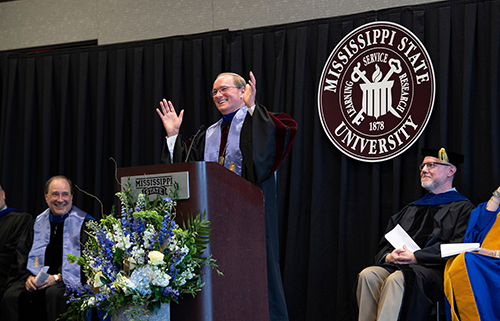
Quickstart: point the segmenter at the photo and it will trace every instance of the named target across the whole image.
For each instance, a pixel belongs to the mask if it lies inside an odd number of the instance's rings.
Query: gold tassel
[[[442,148],[440,149],[438,154],[439,158],[440,161],[448,163],[449,161],[447,154],[444,148]]]

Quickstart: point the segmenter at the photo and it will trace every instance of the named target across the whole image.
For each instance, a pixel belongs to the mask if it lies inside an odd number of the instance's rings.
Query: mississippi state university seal
[[[369,162],[378,162],[394,158],[410,147],[418,138],[425,128],[432,113],[435,94],[435,76],[431,60],[425,48],[416,36],[407,29],[395,23],[379,21],[363,25],[350,33],[336,46],[325,65],[319,84],[318,97],[318,106],[320,118],[325,132],[336,147],[345,154],[357,160]]]

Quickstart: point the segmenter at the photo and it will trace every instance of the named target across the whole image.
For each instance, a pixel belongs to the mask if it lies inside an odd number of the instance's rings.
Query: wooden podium
[[[225,275],[221,276],[213,269],[205,267],[205,274],[202,278],[206,284],[194,299],[189,295],[185,295],[178,303],[171,303],[171,321],[242,321],[269,320],[267,280],[264,200],[262,190],[217,163],[207,162],[190,162],[186,163],[169,164],[123,168],[118,169],[118,179],[125,177],[152,177],[159,174],[172,174],[188,172],[189,198],[178,201],[176,222],[180,222],[185,214],[207,211],[207,220],[211,221],[211,242],[207,250],[216,260],[220,270]]]

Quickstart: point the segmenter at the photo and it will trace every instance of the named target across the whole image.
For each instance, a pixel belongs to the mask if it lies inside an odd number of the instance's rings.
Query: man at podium
[[[167,133],[161,160],[166,163],[175,163],[189,161],[211,161],[219,163],[262,189],[265,198],[267,269],[268,273],[268,289],[270,320],[288,320],[279,264],[278,208],[275,172],[289,152],[297,130],[297,123],[287,114],[271,114],[266,108],[255,101],[256,93],[256,79],[251,71],[248,85],[241,75],[233,73],[222,73],[215,80],[211,94],[215,105],[222,115],[221,119],[206,130],[202,127],[187,143],[182,140],[179,133],[184,114],[184,109],[177,114],[172,103],[163,98],[157,111]]]

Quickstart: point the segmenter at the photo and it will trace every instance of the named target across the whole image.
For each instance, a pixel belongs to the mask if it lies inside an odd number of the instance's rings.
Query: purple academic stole
[[[242,154],[240,148],[240,137],[241,131],[248,109],[248,108],[242,106],[236,113],[231,122],[226,145],[224,166],[240,176],[242,171]],[[222,119],[216,123],[209,127],[206,133],[204,157],[204,161],[209,161],[218,162],[220,152],[221,130]]]

